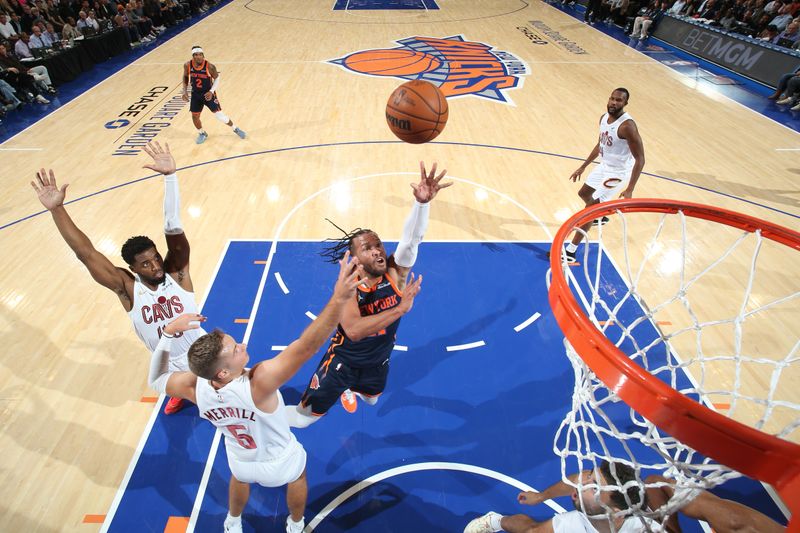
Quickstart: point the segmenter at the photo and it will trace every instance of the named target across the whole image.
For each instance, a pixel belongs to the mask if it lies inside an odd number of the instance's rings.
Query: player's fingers
[[[437,164],[435,161],[432,166],[429,175],[428,173],[428,178],[429,180],[433,180],[435,175],[436,175]]]
[[[447,169],[444,169],[444,170],[440,172],[436,179],[437,184],[447,173]]]
[[[426,172],[425,165],[424,161],[420,161],[420,167],[421,179],[424,180],[426,176]]]
[[[31,186],[32,186],[37,193],[40,191],[40,190],[35,181],[31,180],[33,181],[30,181]]]
[[[168,143],[166,141],[165,144],[165,152],[168,153],[170,152],[170,148]]]
[[[70,184],[65,184],[61,187],[60,191],[63,193],[66,193],[67,188],[69,185]]]
[[[442,189],[449,187],[455,183],[453,182],[446,182],[444,183],[440,183],[438,184],[438,188],[439,190]]]

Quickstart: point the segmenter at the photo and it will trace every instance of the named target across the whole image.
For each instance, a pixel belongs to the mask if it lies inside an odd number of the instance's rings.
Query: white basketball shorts
[[[589,186],[596,190],[592,195],[592,198],[603,202],[615,199],[623,192],[628,185],[631,177],[632,168],[626,168],[620,169],[607,167],[601,163],[590,173],[585,182]]]
[[[280,487],[297,480],[305,470],[307,455],[302,445],[296,439],[281,457],[268,461],[240,461],[229,452],[226,446],[226,453],[231,471],[236,479],[244,483],[257,483],[265,487]]]

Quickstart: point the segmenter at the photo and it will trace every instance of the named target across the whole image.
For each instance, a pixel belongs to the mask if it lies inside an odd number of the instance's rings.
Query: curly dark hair
[[[121,254],[124,261],[129,265],[133,265],[136,255],[151,248],[156,248],[155,243],[149,238],[145,236],[135,236],[128,239],[123,245],[121,249]]]
[[[646,504],[643,486],[635,485],[622,489],[625,484],[637,479],[635,471],[632,467],[619,462],[610,463],[609,461],[605,460],[600,464],[599,469],[608,485],[617,485],[621,490],[615,490],[610,492],[610,498],[613,505],[620,510],[626,510],[630,508],[641,508]]]
[[[365,228],[356,228],[349,232],[344,230],[330,220],[326,218],[326,220],[344,234],[339,238],[330,238],[323,241],[331,244],[323,249],[320,255],[325,258],[325,261],[334,264],[341,260],[347,250],[351,250],[353,240],[357,237],[366,233],[375,233],[373,230]]]

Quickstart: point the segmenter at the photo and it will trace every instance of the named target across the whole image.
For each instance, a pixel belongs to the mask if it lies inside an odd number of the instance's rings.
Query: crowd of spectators
[[[800,46],[800,0],[617,0],[589,0],[584,19],[588,24],[603,21],[616,24],[624,28],[630,36],[640,39],[646,39],[664,13],[680,17],[687,17],[723,30],[770,42],[778,46],[798,50]]]
[[[0,0],[0,120],[8,112],[22,105],[36,103],[45,105],[50,103],[47,97],[57,93],[45,66],[30,66],[30,61],[47,53],[56,53],[62,49],[74,46],[76,40],[121,28],[129,45],[135,47],[155,41],[160,33],[188,18],[205,12],[218,0]]]

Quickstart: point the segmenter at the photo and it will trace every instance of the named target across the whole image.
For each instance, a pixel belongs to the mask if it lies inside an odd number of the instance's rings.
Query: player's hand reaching
[[[174,335],[177,333],[181,333],[193,329],[198,329],[201,323],[207,320],[205,316],[195,313],[186,313],[181,315],[164,327],[164,333],[168,335]]]
[[[367,282],[363,269],[356,258],[350,259],[350,252],[346,251],[343,257],[339,262],[340,266],[340,270],[336,284],[334,288],[334,298],[339,299],[342,303],[347,302],[355,297],[356,289],[359,285]]]
[[[585,167],[581,166],[575,172],[574,171],[570,177],[570,180],[574,182],[580,181],[580,180],[582,173],[585,169]]]
[[[49,169],[49,176],[43,167],[36,175],[36,180],[30,182],[36,192],[39,199],[42,204],[46,209],[51,210],[63,205],[68,184],[64,184],[59,190],[53,170]]]
[[[404,314],[411,310],[414,299],[421,289],[421,285],[423,278],[421,275],[416,278],[411,272],[410,277],[403,290],[401,303],[396,307]]]
[[[213,93],[210,91],[209,91],[204,94],[204,99],[207,101],[211,101],[211,100],[213,97]]]
[[[518,494],[518,503],[525,505],[536,505],[543,502],[544,500],[541,493],[529,491],[525,491]]]
[[[164,175],[174,174],[176,170],[176,164],[168,145],[166,142],[163,149],[157,141],[154,141],[144,146],[144,150],[153,160],[152,164],[143,165],[143,167],[160,173]]]
[[[435,197],[439,190],[449,187],[454,183],[452,182],[439,183],[446,174],[446,170],[442,171],[436,176],[437,162],[432,165],[430,173],[427,173],[424,162],[420,161],[420,167],[421,177],[419,183],[415,184],[411,184],[415,198],[419,203],[428,203]]]

